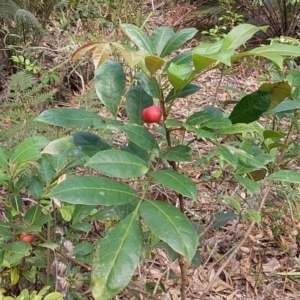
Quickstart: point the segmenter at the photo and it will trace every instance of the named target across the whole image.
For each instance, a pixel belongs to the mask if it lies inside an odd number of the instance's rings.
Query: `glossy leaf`
[[[172,100],[175,98],[183,98],[187,96],[191,95],[197,92],[200,88],[199,86],[192,84],[188,84],[188,85],[183,88],[183,89],[176,93],[174,88],[170,91],[165,100],[167,102]]]
[[[142,111],[146,108],[152,105],[153,105],[153,98],[148,94],[147,94],[141,86],[133,86],[128,92],[126,96],[125,108],[129,119],[131,123],[142,125],[144,124],[144,122],[141,115],[142,115]]]
[[[149,169],[145,161],[140,158],[139,157],[128,152],[114,149],[110,149],[99,152],[89,159],[89,161],[84,165],[91,167],[105,175],[120,178],[139,177],[145,174]]]
[[[154,201],[146,200],[141,204],[140,209],[141,215],[147,225],[158,238],[165,242],[174,250],[178,253],[183,255],[187,260],[190,263],[195,255],[198,243],[198,236],[193,226],[184,214],[183,214],[177,209],[174,206],[162,201]]]
[[[195,48],[193,52],[193,62],[195,67],[198,72],[215,63],[220,62],[228,66],[231,66],[231,58],[234,53],[234,51],[232,50],[228,50],[213,54],[207,53],[201,53],[196,51],[200,49]]]
[[[179,193],[196,201],[197,199],[197,190],[195,185],[193,181],[181,174],[172,170],[161,170],[157,171],[149,172],[151,173],[149,174],[159,182],[168,188],[172,189],[178,193]]]
[[[110,231],[105,238],[100,239],[96,246],[93,254],[93,258],[91,278],[91,288],[94,299],[108,300],[114,297],[128,285],[139,262],[143,243],[143,233],[138,219],[135,213],[129,215]]]
[[[275,158],[273,155],[269,154],[265,154],[263,153],[256,156],[251,155],[247,153],[247,154],[244,153],[240,151],[238,151],[237,156],[238,156],[239,164],[236,169],[237,174],[244,174],[249,173],[255,170],[258,170],[264,168],[268,163],[273,162]]]
[[[234,61],[242,58],[248,56],[261,56],[266,58],[272,61],[276,64],[277,64],[279,68],[283,67],[284,56],[299,56],[299,48],[300,47],[291,45],[281,44],[277,43],[279,44],[266,45],[258,47],[246,52],[242,52],[236,55],[232,58],[232,61]]]
[[[229,117],[233,124],[240,123],[244,123],[248,124],[259,119],[262,114],[266,111],[270,105],[271,101],[271,92],[265,91],[256,91],[242,98],[234,108],[232,112]]]
[[[43,184],[39,178],[35,176],[31,176],[30,184],[28,185],[27,190],[34,198],[34,199],[38,199],[42,196],[44,189]]]
[[[76,204],[75,207],[74,211],[72,215],[72,223],[73,225],[78,223],[80,224],[95,208],[95,206],[90,205]]]
[[[73,134],[73,141],[75,145],[81,151],[85,154],[90,157],[96,154],[97,152],[109,149],[112,147],[105,141],[97,135],[91,132],[77,132]]]
[[[234,155],[226,145],[217,144],[216,147],[222,157],[235,168],[236,167],[238,163],[238,159],[237,159],[236,155]]]
[[[178,145],[170,148],[160,155],[163,158],[170,161],[182,162],[186,161],[190,161],[192,160],[191,153],[192,151],[190,147],[182,145]]]
[[[274,180],[284,182],[299,184],[300,182],[300,173],[292,170],[281,170],[272,174],[265,178],[267,180]]]
[[[292,90],[291,87],[287,81],[282,81],[284,82],[270,83],[264,83],[264,84],[260,86],[258,90],[271,92],[272,93],[270,107],[269,105],[268,110],[272,109],[282,102],[284,99],[291,95]]]
[[[151,76],[162,67],[165,63],[165,61],[161,58],[157,56],[146,56],[145,59],[145,65],[147,69],[151,75]]]
[[[46,183],[47,186],[51,181],[53,177],[54,171],[54,170],[51,163],[49,159],[45,157],[42,157],[39,162],[40,165],[39,170],[39,174],[40,178]]]
[[[198,31],[197,29],[193,28],[185,28],[176,33],[173,37],[168,40],[160,54],[161,57],[164,57],[170,54],[184,44],[184,43],[193,38]]]
[[[260,26],[260,27],[249,24],[241,24],[237,26],[236,26],[228,33],[224,39],[222,47],[223,52],[225,50],[231,49],[235,50],[244,44],[248,40],[257,32],[261,30],[266,31],[268,27],[269,26]]]
[[[153,77],[149,78],[145,73],[141,72],[140,71],[137,75],[137,79],[139,83],[146,93],[147,93],[154,98],[159,99],[160,97],[160,87],[157,81],[156,77]]]
[[[155,29],[154,30],[151,36],[151,40],[156,49],[156,54],[159,56],[161,56],[161,54],[169,40],[173,37],[174,37],[175,33],[172,28],[168,27],[159,27]]]
[[[173,63],[177,65],[186,64],[190,64],[192,61],[192,50],[188,50],[188,51],[183,52],[178,55],[175,57],[171,59],[171,63]],[[167,67],[169,67],[169,64],[167,64]]]
[[[57,199],[61,201],[73,204],[94,205],[121,205],[130,202],[137,198],[137,194],[131,187],[123,183],[111,180],[107,178],[92,176],[83,176],[79,177],[70,177],[66,179],[53,188],[47,196]]]
[[[42,153],[46,154],[50,154],[55,156],[68,157],[78,157],[86,155],[74,144],[73,137],[69,136],[67,136],[62,138],[52,141],[46,146],[42,152]]]
[[[273,114],[288,111],[292,111],[300,108],[300,102],[298,101],[288,100],[282,101],[279,105],[272,109],[265,112],[264,114]]]
[[[241,176],[237,174],[233,174],[234,178],[245,188],[249,191],[249,193],[253,195],[254,194],[259,192],[260,190],[260,185],[256,182],[248,178],[244,177]]]
[[[186,64],[177,65],[173,63],[171,63],[169,68],[167,72],[168,78],[170,82],[176,91],[183,89],[186,85],[188,85],[191,80],[194,73],[192,68],[190,65]]]
[[[142,159],[143,159],[147,164],[150,158],[150,157],[147,151],[134,143],[131,141],[130,140],[127,146],[125,146],[121,147],[121,150],[129,152],[135,155],[136,155]]]
[[[130,140],[143,149],[147,150],[148,151],[157,151],[159,148],[155,137],[145,128],[139,125],[133,124],[125,124],[127,125],[123,126],[123,130],[130,139]]]
[[[119,103],[125,90],[126,77],[122,67],[119,63],[110,60],[106,60],[100,67],[96,69],[94,79],[96,92],[99,99],[114,116],[116,116]]]
[[[124,33],[129,37],[131,41],[141,49],[147,51],[150,55],[154,55],[155,53],[154,46],[151,40],[150,39],[141,29],[134,25],[130,24],[121,24],[121,28]]]
[[[48,142],[48,141],[45,137],[41,136],[35,136],[30,138],[29,138],[24,141],[17,146],[12,155],[10,159],[11,163],[14,164],[19,164],[23,162],[30,161],[34,161],[38,160],[41,156],[41,151],[40,149],[44,147]]]
[[[51,125],[69,128],[84,127],[88,127],[93,126],[94,122],[102,121],[99,116],[91,112],[80,109],[72,108],[60,108],[58,109],[53,109],[47,110],[41,113],[34,121],[40,121]]]

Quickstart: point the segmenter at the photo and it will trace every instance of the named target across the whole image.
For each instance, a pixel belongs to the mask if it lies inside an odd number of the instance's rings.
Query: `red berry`
[[[32,244],[34,240],[34,236],[30,235],[31,234],[22,233],[20,236],[20,240],[25,242],[29,242],[27,243]]]
[[[149,123],[154,123],[158,122],[161,118],[162,114],[162,111],[160,107],[156,106],[153,105],[153,106],[148,107],[143,110],[142,113],[142,117],[144,121],[144,122]]]

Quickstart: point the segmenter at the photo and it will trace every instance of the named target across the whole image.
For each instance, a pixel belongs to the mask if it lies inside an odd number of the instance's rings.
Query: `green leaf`
[[[160,56],[163,57],[164,57],[170,54],[184,44],[184,43],[193,38],[198,31],[197,29],[193,28],[185,28],[176,33],[173,37],[168,40],[164,47],[161,51]]]
[[[107,60],[95,71],[95,75],[94,79],[96,92],[98,97],[108,110],[116,117],[117,112],[119,103],[125,90],[126,77],[122,67],[118,62]]]
[[[145,73],[141,72],[140,71],[137,75],[137,79],[139,83],[146,93],[148,94],[154,98],[159,99],[160,97],[160,87],[157,81],[156,77],[153,77],[149,78]]]
[[[216,147],[222,157],[235,168],[236,168],[237,164],[238,164],[238,160],[235,154],[230,151],[230,149],[228,149],[226,145],[224,145],[216,144]]]
[[[61,201],[73,204],[92,205],[120,205],[125,204],[136,199],[137,195],[135,191],[129,186],[123,183],[111,180],[107,178],[92,176],[83,176],[79,177],[70,177],[60,183],[52,189],[48,195],[49,197],[57,199]]]
[[[40,217],[42,213],[42,208],[38,206],[33,206],[27,211],[24,217],[24,221],[26,221],[26,223],[30,225],[34,223]],[[26,228],[24,228],[25,233],[26,232]]]
[[[160,155],[163,158],[170,161],[182,162],[185,161],[190,161],[192,160],[191,153],[191,148],[187,146],[182,145],[178,145],[170,148],[166,151]]]
[[[78,157],[86,155],[74,144],[73,137],[71,136],[67,136],[62,138],[52,141],[46,146],[42,152],[44,154],[50,154],[55,156],[68,157]]]
[[[249,191],[249,193],[253,195],[254,194],[259,192],[260,190],[260,185],[256,182],[252,180],[234,173],[233,175],[236,180],[245,188]]]
[[[177,65],[173,63],[171,63],[169,68],[167,72],[168,78],[170,82],[176,91],[183,89],[192,79],[194,72],[192,68],[189,64],[185,64]]]
[[[94,228],[92,224],[90,223],[84,223],[80,222],[82,223],[76,223],[78,224],[71,225],[71,228],[78,231],[88,232],[92,231],[93,227]]]
[[[231,125],[231,121],[226,117],[224,117],[221,113],[220,115],[213,112],[213,111],[204,110],[195,113],[188,118],[186,124],[191,125],[197,125],[197,126],[209,128],[214,129],[218,129],[222,128],[227,127]]]
[[[86,127],[93,126],[95,122],[102,122],[99,116],[91,112],[80,109],[72,108],[60,108],[54,109],[47,110],[41,113],[34,121],[40,121],[51,125],[63,127],[67,128]]]
[[[41,196],[43,192],[43,184],[39,178],[35,176],[32,176],[31,179],[29,186],[27,188],[28,192],[36,199],[39,199]]]
[[[165,60],[157,56],[146,56],[145,59],[145,65],[147,69],[151,75],[151,76],[165,64]]]
[[[229,117],[233,124],[240,123],[244,123],[248,124],[259,119],[262,114],[266,111],[270,105],[271,101],[271,93],[267,91],[256,91],[242,98],[234,108],[232,112]]]
[[[288,100],[282,101],[279,105],[272,109],[265,112],[264,114],[273,114],[281,112],[290,111],[294,111],[292,110],[299,109],[300,107],[300,102],[298,101]]]
[[[39,150],[44,147],[48,142],[48,141],[45,137],[41,136],[35,136],[25,140],[25,141],[21,143],[17,146],[10,159],[12,164],[19,164],[28,161],[36,161],[41,157],[41,153],[43,153]]]
[[[162,184],[168,188],[172,189],[178,193],[179,193],[196,201],[197,199],[197,190],[195,185],[193,181],[181,174],[172,170],[158,170],[160,171],[156,171],[150,172],[150,175]]]
[[[286,136],[285,135],[285,134],[281,132],[273,130],[266,130],[263,132],[263,136],[265,140],[267,139],[271,139],[275,141],[276,141]]]
[[[40,178],[46,183],[47,186],[51,181],[52,179],[54,174],[54,170],[48,158],[44,157],[42,157],[39,162],[40,164],[39,170],[39,174]]]
[[[78,244],[74,247],[74,251],[73,253],[76,258],[88,255],[89,254],[93,251],[93,246],[88,242],[80,242],[82,243]]]
[[[226,212],[218,212],[213,215],[210,220],[210,224],[212,221],[212,228],[217,229],[225,225],[230,221],[238,219],[238,217],[234,212],[228,211]]]
[[[81,204],[76,204],[75,207],[72,217],[72,225],[79,223],[80,223],[92,212],[95,207],[96,206],[89,205],[89,206]]]
[[[167,102],[172,100],[175,98],[183,98],[192,94],[196,93],[200,88],[199,86],[193,84],[189,84],[186,86],[181,90],[176,93],[174,88],[170,91],[165,100]]]
[[[135,212],[129,215],[110,231],[106,237],[99,240],[94,251],[91,278],[92,293],[95,299],[108,300],[114,297],[128,285],[139,262],[143,243],[143,233]]]
[[[130,139],[130,140],[143,149],[149,151],[156,152],[159,148],[156,139],[147,129],[142,126],[134,124],[126,124],[122,129]]]
[[[258,212],[252,209],[247,209],[245,214],[243,218],[246,218],[248,214],[249,218],[250,216],[258,225],[261,221],[261,214]]]
[[[241,24],[237,26],[236,26],[228,33],[224,39],[222,49],[223,51],[226,50],[230,49],[235,50],[244,44],[248,40],[257,32],[261,30],[266,31],[268,26],[262,26],[258,27],[250,24]]]
[[[139,125],[143,125],[145,123],[144,122],[141,115],[142,115],[142,111],[146,108],[153,105],[153,98],[148,94],[147,94],[141,86],[133,86],[129,91],[126,96],[125,108],[129,119],[131,123],[134,123]]]
[[[169,40],[174,37],[175,33],[172,28],[166,27],[159,27],[155,29],[154,30],[151,36],[151,40],[156,49],[156,54],[159,56],[161,56],[161,54]]]
[[[268,110],[272,109],[282,102],[284,99],[291,95],[292,90],[291,87],[287,81],[282,81],[284,82],[268,83],[264,83],[264,84],[260,86],[258,90],[270,92],[272,93],[270,107],[269,105]]]
[[[150,157],[147,151],[142,148],[131,141],[130,140],[127,146],[125,146],[121,147],[121,150],[126,151],[135,155],[136,155],[142,159],[147,163],[149,162]]]
[[[224,198],[227,201],[231,203],[237,212],[237,213],[241,214],[240,213],[242,209],[240,204],[239,201],[234,198],[230,196],[225,195]]]
[[[7,155],[6,157],[4,150],[3,152],[2,148],[0,148],[0,169],[2,169],[8,171],[7,159]]]
[[[99,152],[95,155],[89,159],[89,161],[84,165],[89,166],[98,171],[108,176],[116,177],[121,178],[135,177],[139,177],[145,174],[149,169],[147,165],[144,160],[143,160],[137,156],[122,150],[110,149],[111,150],[106,150]]]
[[[169,66],[170,65],[168,64],[173,63],[177,65],[186,64],[190,64],[192,61],[192,50],[187,50],[189,51],[182,52],[178,55],[175,57],[171,59],[170,63],[169,62],[167,65],[165,69],[167,69]]]
[[[85,154],[90,157],[96,154],[97,152],[109,149],[112,147],[106,142],[97,135],[91,132],[78,132],[73,134],[73,141],[75,145],[81,151]]]
[[[223,129],[218,130],[217,133],[220,135],[234,134],[241,133],[246,133],[258,131],[257,130],[256,126],[255,128],[255,123],[246,124],[242,123],[236,123],[238,124],[233,124]]]
[[[190,264],[195,255],[198,243],[198,236],[193,226],[184,214],[183,214],[177,209],[174,206],[162,201],[154,201],[146,200],[141,204],[140,209],[141,215],[147,225],[158,238],[165,242],[174,250],[178,253],[183,255]]]
[[[299,47],[297,46],[288,45],[284,44],[273,44],[271,45],[266,45],[258,47],[246,52],[242,52],[236,55],[232,58],[232,61],[235,61],[241,58],[248,56],[261,56],[266,58],[274,62],[281,70],[283,66],[284,56],[299,56]]]
[[[53,292],[45,296],[43,300],[55,300],[60,299],[64,296],[60,293],[58,292]]]
[[[265,178],[267,180],[274,180],[284,182],[299,184],[300,182],[300,173],[297,172],[292,170],[281,170],[272,174]]]
[[[197,48],[195,48],[193,52],[193,61],[195,68],[198,72],[204,69],[214,63],[219,62],[220,62],[228,66],[231,66],[231,57],[233,56],[234,52],[233,50],[228,50],[217,53],[212,54],[208,53],[202,53],[199,51],[203,49]]]
[[[155,53],[154,46],[151,40],[150,39],[141,29],[134,25],[130,24],[120,24],[121,28],[124,33],[129,37],[131,41],[141,49],[147,51],[149,54],[154,55]]]
[[[62,218],[65,221],[70,222],[71,218],[72,220],[72,215],[74,210],[74,206],[69,205],[68,207],[68,205],[64,205],[64,206],[58,208]]]

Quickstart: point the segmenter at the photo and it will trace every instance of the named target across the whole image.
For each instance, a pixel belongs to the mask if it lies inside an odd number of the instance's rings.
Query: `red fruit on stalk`
[[[34,236],[30,235],[31,234],[21,233],[20,238],[21,241],[28,242],[30,244],[32,244],[34,240]]]
[[[154,105],[149,107],[148,107],[143,110],[142,113],[142,119],[147,123],[155,123],[159,121],[161,119],[162,115],[162,111],[160,107]]]

